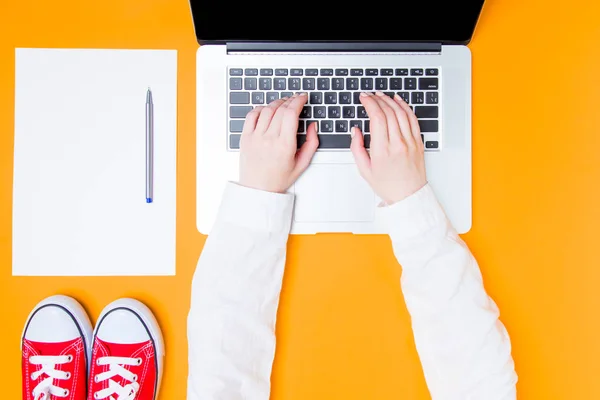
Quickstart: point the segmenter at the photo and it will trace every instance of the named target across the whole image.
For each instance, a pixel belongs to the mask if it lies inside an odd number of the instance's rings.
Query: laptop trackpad
[[[304,173],[296,183],[294,189],[296,196],[295,205],[294,220],[298,222],[368,222],[374,219],[376,198],[372,190],[366,182],[360,177],[355,164],[312,164]]]

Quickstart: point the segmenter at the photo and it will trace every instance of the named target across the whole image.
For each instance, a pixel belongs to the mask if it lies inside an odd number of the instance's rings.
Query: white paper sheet
[[[175,275],[177,53],[173,50],[21,49],[16,49],[15,124],[13,215],[13,275]],[[152,89],[154,105],[154,202],[147,205],[145,197],[145,102],[147,87]]]

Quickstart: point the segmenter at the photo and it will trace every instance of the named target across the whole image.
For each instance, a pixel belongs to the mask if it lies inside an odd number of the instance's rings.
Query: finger
[[[362,92],[359,98],[369,117],[371,125],[370,134],[371,132],[371,149],[382,148],[386,146],[389,142],[389,139],[387,131],[387,120],[384,113],[379,104],[376,100],[374,95],[366,92]]]
[[[288,114],[287,110],[289,105],[293,100],[297,98],[297,94],[296,94],[286,99],[277,110],[274,115],[268,128],[266,134],[273,136],[279,136],[281,131],[281,127],[284,116]],[[296,121],[298,116],[296,114]]]
[[[365,180],[370,181],[371,177],[371,160],[369,155],[364,145],[364,137],[361,129],[357,127],[353,127],[351,130],[352,141],[350,147],[353,155],[360,174]]]
[[[379,98],[384,100],[386,104],[390,106],[393,110],[396,116],[397,121],[399,126],[402,137],[407,144],[411,146],[415,145],[414,139],[412,135],[412,131],[408,117],[406,111],[395,101],[387,95],[384,95]]]
[[[259,106],[256,107],[247,114],[245,120],[242,133],[243,136],[252,134],[256,128],[257,122],[264,107]]]
[[[415,141],[418,146],[423,146],[423,141],[421,137],[420,124],[419,126],[418,120],[415,114],[410,107],[401,97],[396,94],[394,98],[395,102],[397,102],[403,109],[406,113],[411,127],[411,132]]]
[[[286,105],[286,109],[283,113],[282,123],[280,131],[280,136],[285,136],[289,139],[295,141],[298,127],[299,116],[303,108],[306,103],[308,98],[307,93],[300,93],[295,97],[291,98],[291,101]]]
[[[277,111],[288,99],[284,97],[284,98],[274,101],[267,106],[262,109],[260,117],[257,122],[255,132],[262,134],[266,133]]]
[[[304,172],[309,165],[318,147],[319,142],[317,132],[317,122],[313,122],[307,129],[306,138],[306,142],[302,145],[300,149],[296,155],[296,164],[292,173],[292,177],[293,181],[292,183],[296,181],[299,176]]]
[[[375,96],[386,118],[388,135],[390,143],[395,143],[395,144],[403,142],[402,134],[401,133],[399,124],[394,111],[385,101],[384,97],[388,97],[382,92],[378,91]]]

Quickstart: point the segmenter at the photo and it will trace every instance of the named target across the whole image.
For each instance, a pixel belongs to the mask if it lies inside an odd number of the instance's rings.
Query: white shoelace
[[[101,382],[109,379],[109,387],[94,393],[94,399],[119,400],[134,400],[139,388],[138,377],[130,371],[123,367],[124,365],[133,366],[137,366],[141,364],[142,358],[108,357],[102,357],[97,359],[97,365],[109,365],[109,371],[98,374],[94,377],[95,382]],[[114,376],[119,376],[130,382],[123,387],[112,379]],[[112,396],[117,394],[117,397]]]
[[[33,356],[29,358],[29,363],[42,366],[42,368],[37,371],[32,373],[30,378],[33,380],[37,380],[42,374],[46,374],[48,377],[37,384],[33,391],[34,400],[48,399],[51,394],[57,397],[67,397],[69,394],[69,390],[56,386],[52,384],[54,379],[63,380],[67,380],[71,378],[71,373],[64,371],[55,370],[56,365],[66,364],[72,361],[73,357],[70,355],[65,355],[63,356]]]

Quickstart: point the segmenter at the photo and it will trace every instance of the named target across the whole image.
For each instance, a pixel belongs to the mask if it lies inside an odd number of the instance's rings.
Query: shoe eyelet
[[[73,361],[73,357],[72,355],[68,355],[67,358],[67,362],[69,363]]]
[[[138,377],[135,373],[133,377],[133,382],[137,382],[138,378]]]
[[[36,379],[35,380],[32,373],[30,376],[31,381],[32,380],[35,381]]]
[[[69,395],[69,391],[70,390],[66,389],[64,391],[64,397],[67,397]]]
[[[100,366],[100,362],[98,358],[96,361],[96,365],[99,366]]]
[[[99,382],[98,375],[94,376],[94,382],[97,383]]]
[[[143,358],[137,358],[137,364],[138,366],[141,365],[143,360],[141,359]]]
[[[71,378],[71,373],[70,372],[66,372],[66,378],[67,380]]]
[[[94,395],[94,399],[99,399],[99,397],[98,392],[95,392]]]

